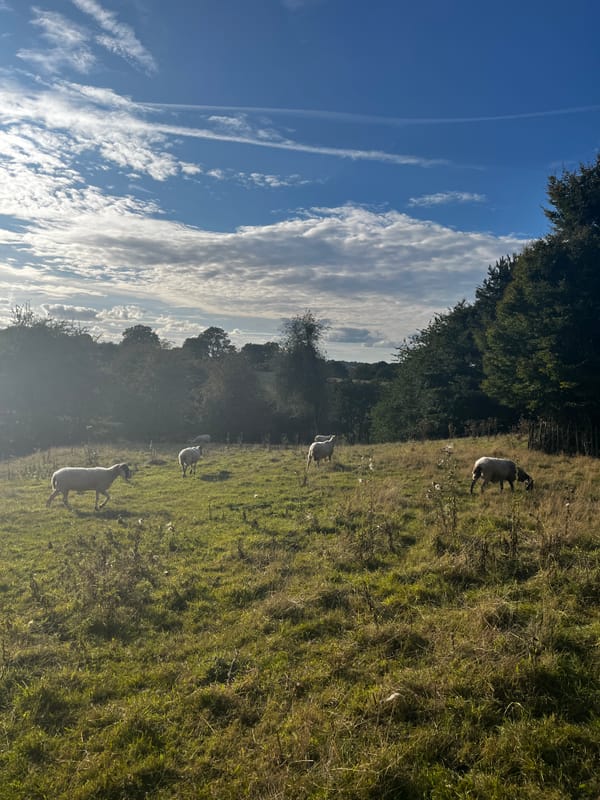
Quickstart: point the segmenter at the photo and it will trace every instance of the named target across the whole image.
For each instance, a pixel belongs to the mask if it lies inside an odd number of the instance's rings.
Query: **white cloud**
[[[227,129],[219,119],[216,130],[167,125],[143,119],[144,108],[109,90],[81,86],[71,83],[60,83],[44,90],[28,91],[5,83],[0,89],[0,124],[4,124],[6,136],[19,124],[31,126],[32,138],[56,136],[61,145],[57,155],[67,166],[77,154],[90,153],[100,157],[106,164],[164,181],[183,173],[188,176],[200,173],[200,166],[177,158],[170,148],[172,137],[182,137],[289,150],[317,155],[426,167],[437,162],[414,156],[389,153],[381,151],[315,146],[284,139],[263,127],[253,132],[245,119],[240,120],[241,135],[230,131],[236,127],[229,120]],[[207,170],[206,175],[222,178],[240,175],[247,184],[275,187],[302,183],[301,178],[261,174],[257,172],[235,173],[231,170]]]
[[[205,172],[205,175],[219,181],[223,181],[234,182],[250,188],[254,187],[272,189],[285,188],[295,186],[306,185],[312,182],[297,174],[284,175],[266,174],[258,172],[246,172],[213,168]],[[198,167],[197,172],[203,172]]]
[[[5,125],[0,134],[0,152],[10,153],[15,171],[22,163],[37,164],[37,171],[19,181],[22,187],[31,186],[31,194],[39,195],[41,186],[46,182],[46,193],[54,199],[49,205],[42,203],[42,215],[50,214],[57,197],[70,190],[91,196],[98,193],[93,187],[82,190],[83,176],[79,175],[75,160],[86,154],[100,158],[104,166],[111,165],[137,175],[144,175],[161,182],[179,175],[193,177],[201,174],[220,181],[233,181],[248,187],[278,189],[293,186],[307,185],[308,181],[298,174],[284,175],[216,168],[204,168],[190,161],[178,159],[169,148],[169,136],[163,126],[148,122],[139,116],[140,108],[129,100],[107,89],[82,86],[71,83],[61,83],[44,91],[25,91],[21,88],[8,85],[0,86],[0,122]],[[19,193],[13,191],[18,182],[5,186],[5,193],[11,202],[4,212],[22,216],[21,211],[15,207]],[[227,134],[206,132],[207,137],[231,140]],[[246,135],[245,141],[269,146],[266,139],[249,140]],[[130,208],[136,205],[132,199],[116,201]],[[157,213],[158,209],[144,205],[144,211]],[[334,149],[335,155],[346,155],[346,151]],[[248,123],[242,119],[242,125],[247,135]],[[275,144],[291,145],[281,140]],[[181,133],[181,128],[170,133]],[[194,136],[201,134],[195,129]]]
[[[495,260],[522,247],[523,240],[453,230],[429,221],[419,221],[398,212],[379,213],[357,206],[311,210],[272,225],[243,227],[232,233],[213,232],[149,217],[109,204],[92,212],[64,213],[58,218],[28,224],[19,237],[20,248],[29,254],[30,263],[40,263],[37,284],[58,293],[63,273],[72,292],[94,289],[106,296],[127,297],[130,306],[161,304],[165,309],[192,308],[199,314],[228,318],[261,317],[275,321],[295,315],[301,308],[313,308],[320,317],[330,319],[339,342],[361,339],[364,345],[383,340],[399,342],[417,328],[425,326],[436,311],[444,310],[471,293]]]
[[[534,110],[512,114],[469,117],[400,117],[324,110],[320,109],[279,107],[176,103],[147,103],[146,107],[167,110],[182,110],[204,112],[214,111],[289,117],[299,117],[309,119],[318,119],[341,123],[349,123],[358,125],[365,124],[372,126],[389,126],[402,128],[412,126],[441,126],[490,123],[504,121],[547,118],[557,116],[568,116],[595,113],[600,110],[600,104],[541,110]]]
[[[250,173],[240,173],[239,177],[241,181],[247,185],[257,186],[263,188],[279,188],[309,184],[309,181],[296,174],[285,176],[254,172]]]
[[[481,203],[486,201],[486,196],[478,193],[455,191],[448,191],[425,195],[418,197],[411,197],[408,202],[409,207],[430,207],[443,204],[462,203]]]
[[[180,167],[182,174],[188,176],[193,176],[199,174],[203,172],[202,168],[195,164],[191,163],[181,162]]]
[[[65,67],[70,67],[81,73],[88,73],[95,64],[95,58],[89,46],[89,35],[82,27],[75,24],[59,13],[34,8],[34,16],[32,23],[41,29],[43,38],[49,43],[50,48],[45,50],[22,49],[18,51],[17,56],[22,59],[36,64],[43,69],[55,74]]]
[[[140,319],[143,315],[143,311],[138,305],[121,305],[112,308],[101,310],[98,315],[101,318],[105,320],[123,321],[136,320]]]
[[[60,81],[55,84],[56,91],[72,98],[75,103],[79,97],[97,105],[122,110],[131,110],[138,107],[131,99],[126,96],[120,95],[109,88],[86,85],[65,81]]]
[[[228,130],[190,127],[156,123],[154,127],[155,132],[167,135],[201,139],[212,141],[221,141],[260,147],[354,160],[365,160],[404,166],[413,166],[426,167],[446,165],[448,162],[442,159],[434,159],[406,154],[389,153],[385,151],[312,145],[276,136],[268,136],[264,129],[252,132],[237,132],[230,127]]]
[[[0,132],[1,137],[12,135],[17,125],[28,125],[32,141],[56,136],[55,141],[60,146],[55,157],[67,165],[77,156],[87,151],[100,156],[108,164],[139,171],[160,182],[180,173],[181,163],[167,148],[165,135],[122,108],[105,108],[96,104],[97,95],[85,101],[83,92],[77,91],[73,84],[63,84],[46,91],[27,91],[20,87],[0,84],[0,123],[5,127]],[[110,92],[105,92],[100,96],[105,103],[111,99]],[[129,104],[129,112],[134,106]]]
[[[281,321],[306,308],[331,321],[330,343],[388,347],[429,322],[433,314],[470,295],[497,257],[521,248],[524,240],[456,230],[391,210],[384,213],[357,205],[308,209],[269,225],[249,225],[224,233],[171,221],[157,203],[91,184],[87,177],[95,170],[118,169],[160,181],[179,176],[235,180],[253,186],[276,188],[303,180],[297,175],[284,176],[251,170],[210,169],[176,158],[174,137],[183,136],[297,149],[303,152],[427,165],[425,160],[385,153],[301,145],[263,127],[254,130],[246,118],[212,120],[215,130],[168,126],[144,119],[145,109],[108,89],[63,83],[40,90],[0,84],[0,216],[0,243],[9,248],[10,259],[0,260],[1,293],[17,302],[30,301],[58,313],[87,315],[92,333],[116,339],[132,319],[156,327],[160,336],[180,342],[204,321],[233,329],[256,323],[276,331]]]
[[[118,21],[115,13],[102,7],[96,0],[72,0],[73,4],[81,11],[91,16],[104,32],[96,37],[96,41],[103,47],[126,60],[137,64],[150,74],[156,72],[157,66],[153,57],[140,42],[137,38],[132,28],[128,25]]]
[[[40,306],[49,318],[72,321],[84,321],[95,320],[98,316],[98,312],[95,308],[61,304],[53,304],[45,303]]]
[[[61,13],[33,7],[32,24],[41,31],[41,35],[47,46],[43,49],[22,48],[17,54],[19,58],[30,62],[47,72],[57,74],[66,68],[70,68],[84,74],[89,73],[98,61],[93,48],[95,44],[137,66],[149,74],[155,73],[158,69],[155,60],[139,41],[131,27],[118,21],[115,13],[105,9],[94,0],[72,0],[74,5],[100,27],[101,32],[96,34],[88,27],[78,24]]]

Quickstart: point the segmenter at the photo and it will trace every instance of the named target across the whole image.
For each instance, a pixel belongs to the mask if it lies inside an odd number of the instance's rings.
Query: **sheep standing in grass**
[[[80,492],[92,490],[96,491],[95,510],[99,511],[110,499],[108,489],[120,474],[127,482],[131,476],[130,467],[125,463],[119,463],[107,468],[101,467],[86,468],[78,467],[64,467],[54,472],[51,479],[52,493],[45,504],[49,507],[54,499],[58,494],[63,494],[63,504],[69,508],[68,499],[69,490]],[[104,495],[105,499],[103,503],[98,504],[100,494]]]
[[[194,447],[187,447],[181,450],[178,455],[178,459],[182,472],[182,477],[186,477],[187,468],[189,468],[191,474],[195,475],[197,462],[202,456],[202,448],[198,446]]]
[[[332,435],[324,441],[315,441],[309,446],[307,461],[307,468],[313,460],[318,467],[320,461],[326,459],[330,461],[333,453],[335,440],[335,435]]]
[[[508,482],[512,491],[514,491],[514,484],[515,480],[525,483],[526,490],[533,489],[534,481],[526,472],[515,464],[515,462],[509,459],[490,457],[482,457],[477,460],[473,466],[472,481],[470,489],[471,494],[477,481],[482,477],[481,491],[483,492],[485,486],[489,483],[500,483],[500,491],[503,491],[503,486],[504,480]]]

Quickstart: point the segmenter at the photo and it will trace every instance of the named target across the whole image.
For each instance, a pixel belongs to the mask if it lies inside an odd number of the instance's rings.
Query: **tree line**
[[[377,438],[394,439],[420,435],[441,437],[451,431],[462,434],[494,428],[507,429],[523,420],[527,423],[530,446],[550,451],[582,452],[600,456],[600,155],[592,165],[580,165],[578,170],[549,178],[547,191],[550,207],[543,210],[551,225],[549,234],[527,245],[520,254],[506,255],[489,268],[483,284],[476,289],[474,303],[460,302],[447,313],[436,316],[429,325],[399,348],[397,376],[375,408],[373,433]]]
[[[150,441],[173,440],[186,441],[201,433],[209,433],[215,440],[255,442],[309,441],[318,432],[333,430],[344,433],[350,440],[369,440],[370,412],[377,400],[382,385],[394,375],[394,366],[383,361],[378,364],[351,364],[327,360],[321,348],[326,325],[309,310],[283,323],[280,341],[245,345],[238,351],[222,328],[210,327],[176,347],[160,339],[152,327],[138,324],[124,330],[120,343],[97,341],[85,329],[70,323],[36,316],[27,305],[13,307],[11,325],[0,331],[0,457],[50,445],[121,438]]]
[[[255,442],[309,441],[317,433],[338,433],[359,442],[495,433],[526,422],[532,447],[600,455],[600,326],[600,155],[593,164],[549,178],[548,187],[550,232],[515,254],[507,254],[490,267],[472,302],[461,300],[453,309],[435,316],[428,326],[402,343],[391,363],[365,364],[327,360],[322,347],[327,325],[309,310],[283,323],[280,340],[236,348],[223,329],[212,326],[174,348],[147,325],[127,327],[119,343],[97,341],[86,330],[69,323],[35,316],[27,305],[14,307],[10,326],[0,331],[0,456],[54,444],[113,438],[186,440],[202,432],[221,440]]]

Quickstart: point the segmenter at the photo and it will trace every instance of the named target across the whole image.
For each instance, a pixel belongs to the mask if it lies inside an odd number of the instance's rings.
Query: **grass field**
[[[176,462],[177,444],[149,449],[129,444],[54,450],[0,464],[0,792],[1,800],[185,800],[416,799],[547,800],[600,797],[600,461],[528,452],[523,441],[513,437],[336,448],[333,462],[305,472],[305,448],[213,446],[200,462],[196,476],[182,479]],[[131,483],[115,481],[107,507],[94,513],[94,493],[72,495],[70,511],[58,499],[46,509],[51,471],[66,464],[108,464],[127,459],[134,471]],[[471,463],[481,454],[514,457],[536,480],[535,490],[469,492]]]

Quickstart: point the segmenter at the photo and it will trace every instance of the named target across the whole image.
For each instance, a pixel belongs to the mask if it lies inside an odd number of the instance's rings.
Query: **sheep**
[[[63,495],[64,506],[69,507],[68,500],[68,495],[71,490],[79,492],[90,490],[95,490],[96,494],[95,507],[96,511],[100,510],[110,499],[108,488],[120,474],[127,482],[131,476],[131,471],[127,463],[118,463],[108,468],[102,467],[85,468],[81,467],[64,467],[55,471],[51,479],[51,486],[53,490],[46,503],[47,508],[59,494]],[[106,500],[98,506],[99,494],[103,494]]]
[[[198,446],[193,447],[187,447],[181,450],[178,455],[178,460],[182,470],[182,477],[186,477],[186,472],[189,466],[190,474],[195,474],[197,462],[202,456],[202,448]]]
[[[331,437],[330,433],[329,435],[315,435],[314,439],[313,441],[317,442],[321,442],[328,441]]]
[[[514,491],[514,481],[524,482],[526,490],[533,490],[534,483],[533,479],[521,468],[516,466],[515,462],[509,459],[490,457],[480,457],[473,466],[472,479],[470,490],[471,494],[477,480],[482,477],[481,492],[489,482],[500,482],[500,491],[503,491],[503,486],[504,480],[508,482],[512,491]]]
[[[327,458],[330,462],[333,452],[336,435],[332,435],[324,441],[315,441],[309,446],[307,461],[307,470],[312,460],[318,467],[319,461]]]

